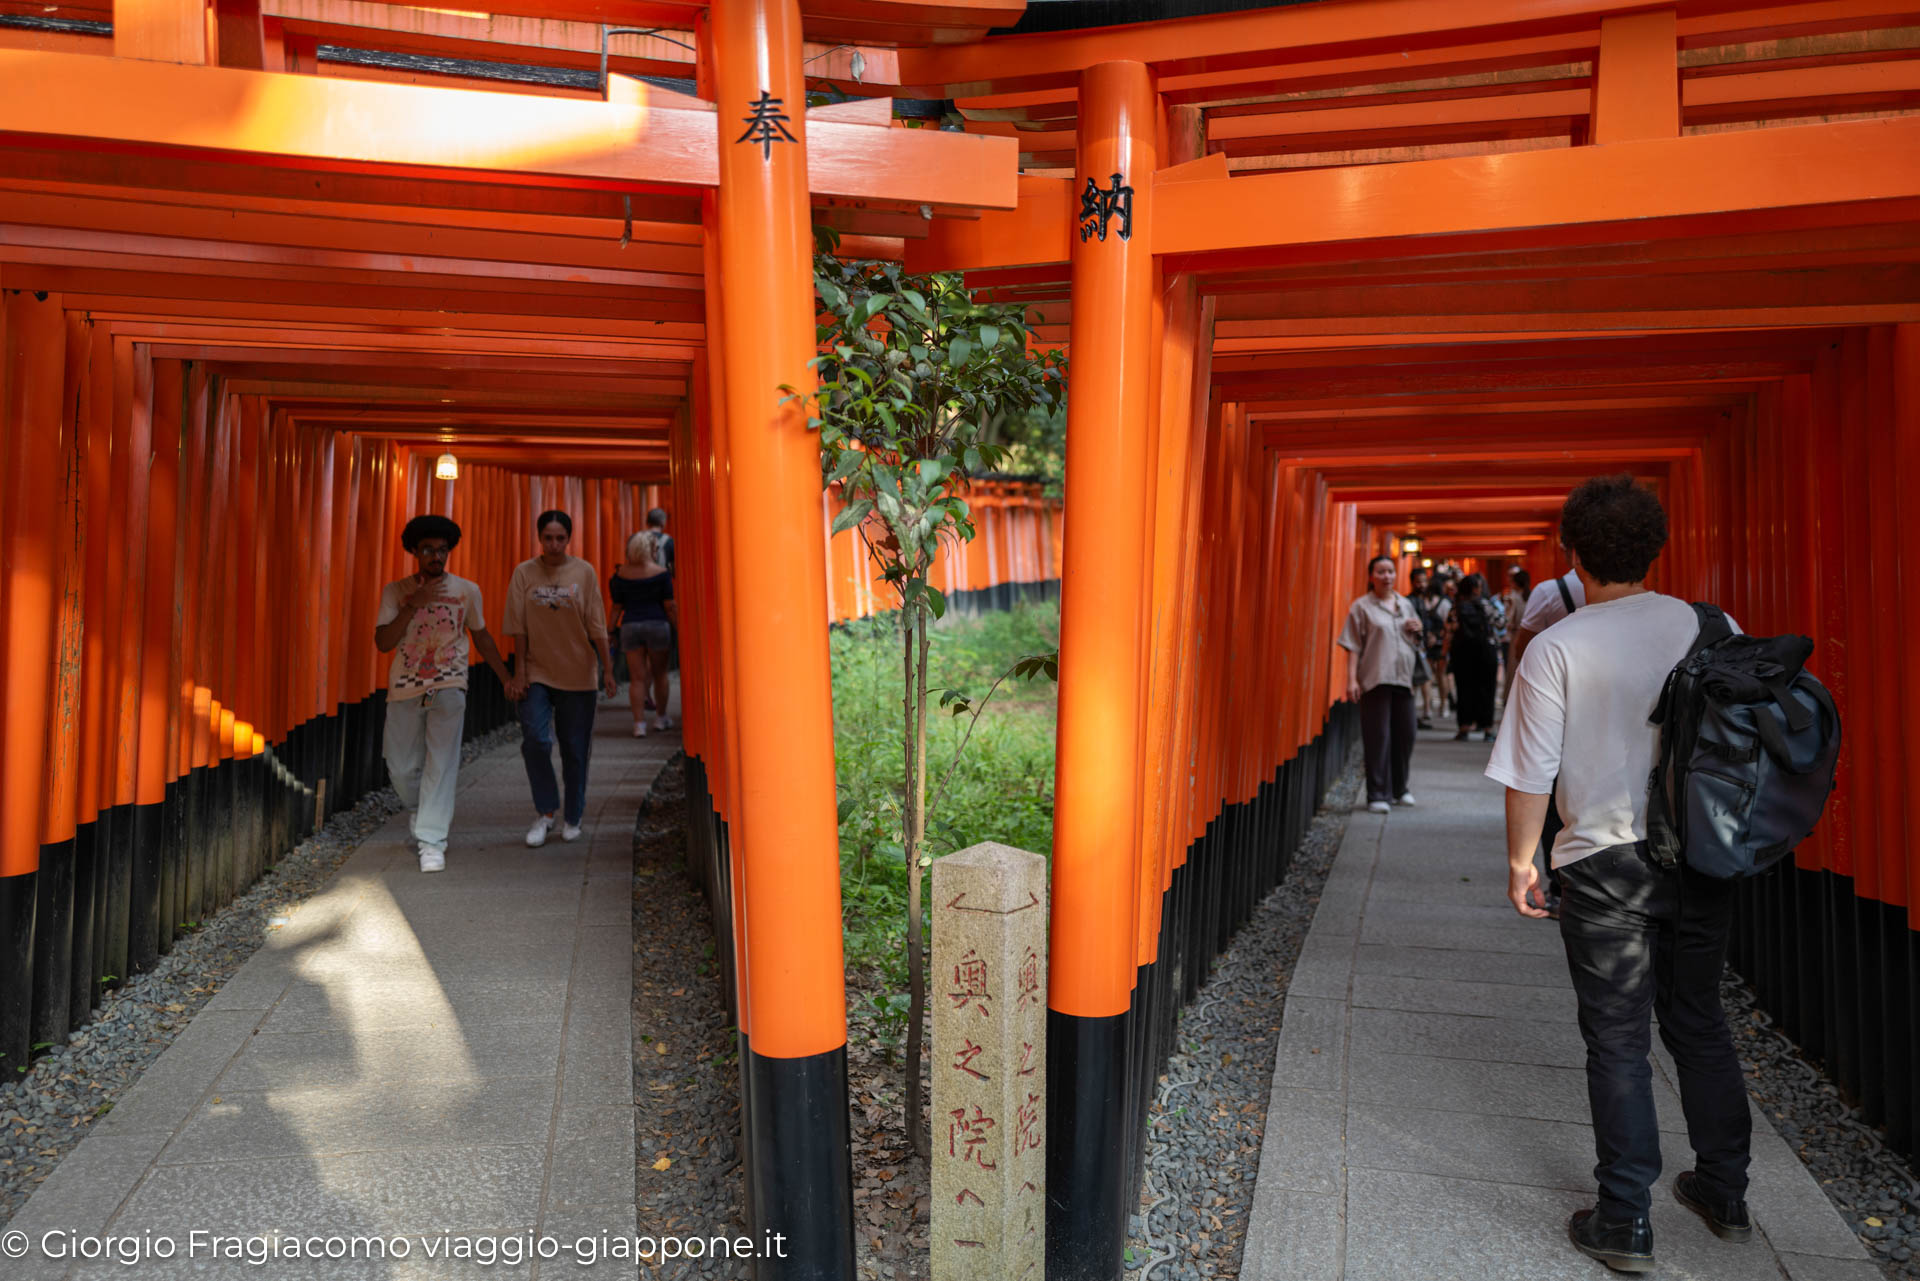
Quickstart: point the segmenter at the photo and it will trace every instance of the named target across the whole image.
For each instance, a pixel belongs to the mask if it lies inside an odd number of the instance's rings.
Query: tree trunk
[[[916,612],[915,628],[918,641],[917,671],[912,686],[916,705],[914,763],[914,776],[909,780],[913,804],[909,818],[913,851],[909,880],[910,1043],[916,1095],[920,1087],[919,1067],[928,993],[926,944],[923,920],[923,856],[926,828],[926,774],[928,715],[929,615],[924,608]],[[914,1151],[923,1158],[930,1156],[930,1135],[916,1106],[912,1134]]]
[[[920,846],[924,827],[925,661],[924,621],[918,606],[908,606],[903,612],[906,730],[906,762],[903,842],[908,875],[907,941],[909,976],[909,1006],[905,1060],[906,1078],[906,1126],[914,1153],[924,1158],[930,1154],[930,1143],[923,1120],[924,1104],[921,1071],[926,990],[921,901]]]

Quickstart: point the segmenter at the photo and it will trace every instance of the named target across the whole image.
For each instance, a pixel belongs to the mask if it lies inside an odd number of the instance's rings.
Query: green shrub
[[[907,876],[900,841],[904,769],[901,739],[903,672],[896,618],[890,614],[836,628],[831,642],[846,950],[850,965],[881,968],[892,986],[904,985]],[[1056,696],[1053,681],[1014,679],[1001,683],[956,764],[954,759],[969,717],[942,713],[929,718],[929,852],[936,857],[987,839],[1048,855],[1052,836]],[[969,618],[951,616],[933,631],[930,684],[936,689],[953,689],[976,701],[1020,658],[1058,648],[1058,606],[1043,602]],[[937,787],[952,766],[945,789]]]

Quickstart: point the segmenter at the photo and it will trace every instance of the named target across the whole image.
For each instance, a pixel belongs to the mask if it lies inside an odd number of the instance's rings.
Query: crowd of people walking
[[[677,616],[673,596],[674,549],[665,511],[656,507],[626,545],[625,563],[608,578],[604,597],[596,567],[570,553],[574,522],[565,510],[544,510],[533,523],[539,553],[517,565],[509,581],[501,626],[512,652],[504,653],[487,628],[478,584],[447,572],[449,559],[462,538],[459,524],[442,515],[417,516],[402,529],[402,547],[415,560],[416,572],[384,586],[373,639],[378,649],[391,654],[383,755],[409,820],[421,872],[443,871],[456,793],[468,680],[469,639],[517,707],[534,817],[524,839],[529,847],[541,847],[554,832],[567,843],[583,835],[593,730],[599,699],[617,696],[616,645],[625,660],[635,737],[671,729],[669,676]],[[605,602],[610,599],[618,612],[610,627]],[[557,777],[552,759],[557,745],[561,763]]]
[[[1519,566],[1508,567],[1496,591],[1481,572],[1463,573],[1451,562],[1413,567],[1406,593],[1399,592],[1399,564],[1392,556],[1376,556],[1368,566],[1369,591],[1353,603],[1337,644],[1349,654],[1349,699],[1360,707],[1368,773],[1369,807],[1377,811],[1414,803],[1408,787],[1411,753],[1417,731],[1435,729],[1437,717],[1453,719],[1455,741],[1495,741],[1500,707],[1525,636],[1523,619],[1533,621],[1536,633],[1554,620],[1530,615],[1529,575]]]

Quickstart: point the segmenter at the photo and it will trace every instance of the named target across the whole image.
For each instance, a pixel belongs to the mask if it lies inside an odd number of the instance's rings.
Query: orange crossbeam
[[[266,165],[366,174],[460,177],[484,182],[650,190],[713,187],[717,182],[717,123],[709,105],[627,80],[611,102],[589,102],[63,54],[0,50],[0,133],[82,147],[226,153]],[[830,119],[809,120],[805,133],[811,191],[828,196],[963,208],[1011,208],[1015,202],[1015,144],[1008,140],[929,130],[899,130]]]

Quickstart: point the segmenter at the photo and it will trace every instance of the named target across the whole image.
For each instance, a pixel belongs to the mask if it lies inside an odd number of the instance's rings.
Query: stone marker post
[[[933,958],[929,989],[933,1020],[931,1265],[934,1281],[1040,1281],[1044,1274],[1045,1196],[1046,861],[1042,856],[994,843],[983,843],[936,860],[932,866]]]

